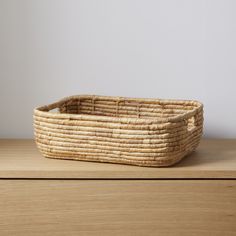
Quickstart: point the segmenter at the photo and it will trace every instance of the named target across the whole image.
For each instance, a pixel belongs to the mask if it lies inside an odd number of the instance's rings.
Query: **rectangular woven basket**
[[[37,145],[39,149],[45,157],[63,159],[130,164],[133,165],[158,167],[172,165],[178,162],[184,157],[196,149],[200,141],[203,128],[203,106],[200,102],[194,101],[172,100],[150,99],[111,97],[88,95],[79,95],[65,98],[55,103],[34,109],[34,119],[35,137]]]

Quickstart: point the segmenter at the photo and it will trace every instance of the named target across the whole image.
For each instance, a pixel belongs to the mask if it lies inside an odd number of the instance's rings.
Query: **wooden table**
[[[202,140],[201,144],[197,151],[172,168],[153,168],[86,162],[59,160],[43,158],[36,148],[33,140],[0,140],[0,235],[15,235],[19,236],[36,235],[125,235],[162,235],[236,235],[236,140]]]

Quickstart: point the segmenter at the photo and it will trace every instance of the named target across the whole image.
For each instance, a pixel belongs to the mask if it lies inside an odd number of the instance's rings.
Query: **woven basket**
[[[143,166],[151,166],[155,167],[168,166],[175,164],[188,154],[195,150],[199,143],[202,134],[203,124],[203,105],[196,101],[145,99],[82,95],[68,97],[50,105],[39,107],[34,110],[34,119],[35,137],[37,145],[39,149],[45,157],[53,158],[103,162],[119,163]],[[56,109],[56,112],[50,111]]]

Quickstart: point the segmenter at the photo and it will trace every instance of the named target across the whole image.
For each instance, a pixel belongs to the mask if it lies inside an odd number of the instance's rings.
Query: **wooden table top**
[[[236,179],[236,140],[203,139],[196,152],[193,153],[176,165],[172,167],[164,168],[157,168],[141,167],[125,165],[88,162],[51,159],[45,158],[39,153],[33,140],[10,140],[0,139],[0,178],[48,178],[57,179],[61,178],[72,179],[180,179],[184,178],[193,179]]]

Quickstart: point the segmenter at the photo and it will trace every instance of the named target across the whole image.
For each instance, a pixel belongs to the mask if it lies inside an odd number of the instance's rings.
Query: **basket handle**
[[[191,133],[195,131],[197,129],[196,122],[196,118],[197,117],[193,116],[187,119],[187,131]]]

